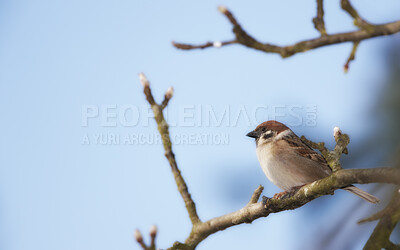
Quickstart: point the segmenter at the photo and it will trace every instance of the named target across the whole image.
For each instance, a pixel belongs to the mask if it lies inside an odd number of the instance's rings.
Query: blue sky
[[[171,41],[196,43],[233,38],[230,24],[216,9],[221,3],[230,9],[248,32],[260,40],[283,45],[318,36],[310,20],[315,16],[315,1],[205,1],[199,2],[173,1],[0,1],[0,107],[3,118],[0,169],[0,248],[5,249],[139,249],[131,234],[138,227],[145,233],[152,224],[157,224],[160,232],[157,241],[161,248],[169,247],[175,240],[183,241],[190,231],[190,224],[175,185],[160,144],[128,145],[81,145],[85,135],[148,135],[157,133],[154,121],[146,124],[146,103],[137,75],[144,71],[149,78],[155,97],[160,101],[168,86],[174,86],[175,94],[168,108],[171,120],[179,125],[171,128],[171,135],[194,134],[224,134],[230,138],[227,145],[176,145],[173,150],[202,218],[207,219],[238,209],[244,205],[254,189],[260,184],[266,186],[265,196],[280,191],[264,177],[257,163],[254,142],[243,136],[257,125],[240,118],[236,124],[227,126],[179,126],[180,112],[184,107],[209,105],[218,113],[228,105],[234,113],[244,107],[249,110],[264,104],[270,113],[273,106],[299,106],[303,119],[305,106],[311,104],[317,106],[315,126],[294,126],[293,131],[315,140],[323,140],[332,145],[332,127],[339,126],[351,136],[350,152],[375,125],[369,114],[384,82],[384,47],[392,37],[379,38],[362,42],[348,74],[343,74],[343,66],[351,49],[351,44],[338,45],[307,52],[285,59],[273,54],[266,54],[235,45],[220,49],[180,51],[171,46]],[[334,197],[323,198],[298,210],[274,215],[247,225],[231,228],[207,239],[198,249],[261,247],[265,241],[287,249],[297,249],[300,241],[311,241],[315,232],[329,230],[320,227],[319,221],[336,214],[331,209],[309,221],[309,214],[320,205],[332,204],[332,200],[343,201],[343,212],[356,198],[339,191]],[[387,22],[399,19],[400,2],[393,0],[377,1],[352,1],[363,17],[372,22]],[[339,1],[326,1],[326,25],[329,33],[354,30],[351,18],[340,9]],[[118,121],[124,106],[138,107],[140,117],[137,126],[125,126]],[[88,126],[82,126],[82,109],[88,105],[99,107],[99,115],[89,121]],[[368,235],[374,225],[356,226],[355,221],[369,211],[364,203],[359,212],[348,224]],[[116,126],[104,126],[102,108],[111,106],[111,113],[117,113]],[[288,122],[287,108],[283,108],[281,121]]]

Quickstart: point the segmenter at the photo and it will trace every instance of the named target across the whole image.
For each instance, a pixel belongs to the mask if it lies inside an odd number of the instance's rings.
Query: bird
[[[282,123],[274,120],[269,120],[258,125],[255,130],[248,133],[247,136],[255,139],[256,145],[256,152],[258,160],[264,173],[270,181],[278,187],[285,191],[279,194],[273,198],[280,198],[285,197],[305,185],[332,175],[332,171],[324,157],[298,137],[292,130]],[[350,192],[371,203],[378,203],[380,199],[352,185],[341,188]]]

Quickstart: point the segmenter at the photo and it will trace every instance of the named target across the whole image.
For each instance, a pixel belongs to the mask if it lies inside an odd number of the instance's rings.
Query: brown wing
[[[305,157],[306,157],[325,166],[330,169],[325,159],[317,152],[312,149],[309,145],[302,141],[299,137],[295,136],[289,136],[285,138],[290,146],[291,145],[300,156]]]

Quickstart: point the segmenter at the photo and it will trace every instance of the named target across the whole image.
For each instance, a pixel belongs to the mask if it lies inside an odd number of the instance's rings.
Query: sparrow
[[[252,131],[247,134],[248,137],[255,138],[257,157],[263,171],[269,180],[277,186],[285,191],[279,194],[276,198],[292,193],[300,187],[304,185],[329,176],[333,172],[321,154],[315,151],[307,144],[303,141],[290,129],[285,125],[274,120],[270,120],[260,124]],[[350,185],[342,188],[348,191],[371,203],[378,203],[379,199],[372,195],[352,185]]]

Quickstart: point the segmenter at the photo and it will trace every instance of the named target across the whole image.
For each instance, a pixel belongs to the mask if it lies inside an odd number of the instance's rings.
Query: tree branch
[[[361,18],[358,13],[354,8],[349,1],[350,0],[341,0],[341,5],[342,9],[349,13],[354,19],[354,25],[370,33],[372,33],[375,27],[375,25],[373,25]]]
[[[154,114],[154,117],[158,126],[158,130],[161,136],[165,152],[165,155],[168,160],[176,182],[179,191],[183,199],[191,221],[193,225],[200,223],[195,204],[191,197],[186,183],[182,176],[180,171],[177,165],[174,154],[172,150],[172,145],[169,133],[169,128],[163,114],[163,108],[167,105],[173,94],[173,89],[169,88],[165,94],[165,98],[162,105],[157,104],[154,99],[153,95],[152,95],[149,82],[146,77],[142,72],[139,76],[142,85],[144,89],[144,93],[148,102],[150,104]]]
[[[232,44],[234,44],[239,43],[235,40],[229,40],[231,41],[217,42],[219,41],[213,42],[206,42],[205,44],[199,45],[193,45],[178,43],[172,42],[172,45],[177,48],[183,50],[200,49],[204,49],[210,47],[220,48],[220,47]]]
[[[134,235],[135,239],[142,248],[144,250],[156,250],[155,239],[157,235],[157,228],[154,224],[150,229],[150,235],[151,241],[149,246],[147,246],[144,242],[141,232],[137,229],[134,233]]]
[[[346,154],[348,153],[347,146],[350,142],[349,136],[346,134],[342,134],[342,133],[339,127],[335,127],[333,136],[334,136],[336,143],[335,147],[333,151],[329,151],[325,146],[325,143],[323,142],[316,143],[309,140],[303,136],[301,136],[301,140],[312,147],[313,148],[319,150],[323,157],[324,157],[328,164],[331,168],[333,172],[335,172],[341,169],[342,169],[340,162],[340,158],[342,153]]]
[[[352,184],[383,183],[400,184],[400,170],[395,168],[377,168],[373,169],[359,169],[339,170],[328,177],[314,182],[307,185],[298,190],[294,196],[284,199],[264,198],[264,202],[250,203],[243,208],[235,212],[211,219],[195,227],[184,245],[190,249],[194,249],[199,243],[210,235],[228,228],[234,226],[245,223],[250,223],[259,218],[266,217],[270,214],[298,208],[311,201],[323,195],[333,194],[335,190]],[[179,249],[176,246],[169,249]],[[182,242],[176,245],[182,246]]]
[[[234,16],[227,8],[220,6],[219,10],[230,22],[233,26],[232,30],[236,38],[227,42],[219,43],[219,46],[214,46],[215,43],[210,42],[200,45],[195,45],[173,42],[174,46],[179,49],[189,50],[193,49],[225,46],[233,44],[238,44],[264,52],[269,53],[276,53],[284,58],[289,57],[297,53],[303,52],[325,46],[347,42],[357,42],[379,36],[391,35],[400,32],[400,21],[376,25],[372,25],[361,18],[348,1],[342,1],[342,8],[355,18],[355,24],[361,28],[361,30],[327,35],[325,29],[325,24],[323,20],[323,11],[322,0],[317,0],[317,17],[313,19],[314,24],[317,30],[321,33],[321,37],[303,41],[287,46],[279,46],[268,43],[264,43],[260,42],[247,33],[241,26]]]
[[[163,102],[161,104],[161,108],[164,109],[168,104],[173,95],[174,91],[173,87],[169,87],[167,90],[165,95],[164,98]]]
[[[254,192],[248,204],[248,205],[252,204],[257,203],[260,197],[262,192],[263,192],[264,188],[262,185],[259,185],[259,186]]]
[[[327,35],[326,28],[325,30],[325,25],[323,17],[324,17],[323,0],[317,0],[317,16],[314,18],[312,20],[314,24],[314,27],[320,32],[321,36],[323,36]]]
[[[355,55],[359,44],[361,42],[359,41],[354,41],[353,44],[352,50],[344,66],[344,70],[346,74],[347,73],[349,69],[349,66],[350,62],[354,60],[355,59]]]
[[[390,240],[390,236],[393,230],[396,225],[400,220],[400,194],[399,189],[396,189],[392,199],[385,209],[370,217],[359,222],[364,222],[379,219],[379,221],[372,234],[368,240],[364,248],[366,250],[383,249],[381,248],[388,249],[400,249],[400,245],[393,244]]]

